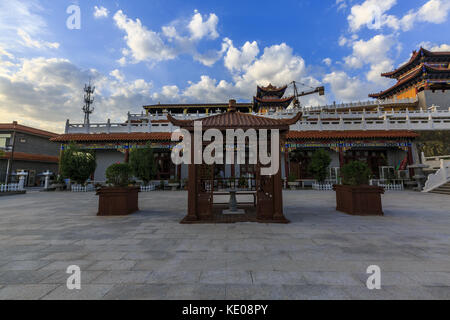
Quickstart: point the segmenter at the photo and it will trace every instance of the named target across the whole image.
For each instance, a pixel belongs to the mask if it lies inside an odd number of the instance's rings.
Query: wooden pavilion
[[[181,223],[206,223],[247,221],[267,223],[289,223],[283,213],[282,190],[281,159],[279,164],[277,173],[271,176],[261,175],[261,163],[258,155],[256,167],[254,189],[256,208],[249,208],[244,215],[225,216],[220,211],[214,210],[214,196],[217,191],[218,185],[214,172],[214,165],[200,164],[194,164],[194,142],[191,146],[191,163],[188,167],[188,213]],[[255,129],[257,133],[262,129],[271,130],[279,130],[280,160],[282,147],[285,143],[290,126],[298,122],[301,117],[301,113],[290,119],[276,119],[258,116],[237,111],[235,100],[230,100],[228,112],[196,120],[202,122],[202,130],[217,129],[224,133],[228,129],[241,130]],[[191,141],[194,141],[194,120],[179,120],[169,114],[168,119],[172,124],[188,131],[191,136]],[[247,214],[253,210],[254,214]]]

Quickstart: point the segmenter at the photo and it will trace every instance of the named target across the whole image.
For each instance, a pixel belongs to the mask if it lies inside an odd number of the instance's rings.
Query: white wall
[[[96,150],[96,155],[97,167],[94,176],[94,181],[106,181],[105,170],[111,165],[117,163],[123,163],[125,159],[125,155],[117,150]]]

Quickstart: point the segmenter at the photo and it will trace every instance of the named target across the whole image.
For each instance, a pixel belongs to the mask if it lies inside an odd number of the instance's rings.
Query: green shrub
[[[319,182],[322,182],[327,178],[328,174],[328,169],[331,162],[331,159],[328,153],[328,152],[323,149],[319,149],[313,153],[310,164],[309,163],[308,169],[309,173]]]
[[[296,177],[292,172],[290,175],[289,173],[288,182],[296,182],[297,178]]]
[[[341,173],[342,181],[344,185],[352,185],[352,186],[368,184],[371,175],[372,175],[371,171],[368,166],[367,163],[359,161],[354,161],[347,164],[341,168]]]
[[[130,166],[128,164],[124,163],[125,164],[114,164],[108,167],[106,171],[106,174],[107,182],[115,186],[122,187],[128,186],[130,182],[131,170]]]
[[[137,178],[141,179],[146,185],[154,178],[156,171],[156,164],[154,158],[154,154],[150,144],[147,144],[144,148],[134,149],[130,152],[130,157],[129,162],[133,175]]]
[[[60,169],[61,173],[64,178],[68,178],[75,182],[79,184],[84,184],[89,177],[95,172],[96,167],[96,163],[95,154],[90,152],[80,150],[74,143],[68,145],[62,153],[60,161]]]

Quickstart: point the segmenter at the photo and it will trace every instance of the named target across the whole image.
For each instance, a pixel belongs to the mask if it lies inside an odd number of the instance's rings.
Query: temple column
[[[193,137],[193,133],[191,133],[191,162],[188,166],[188,211],[187,215],[183,220],[183,222],[195,221],[198,220],[197,213],[197,185],[198,187],[197,180],[197,167],[194,162],[194,158],[195,150],[194,145],[195,145]]]
[[[282,187],[281,164],[281,147],[284,143],[284,137],[280,137],[279,146],[280,144],[279,161],[279,168],[278,172],[274,175],[272,179],[274,179],[273,184],[273,192],[274,190],[273,199],[273,205],[274,209],[273,220],[281,222],[288,222],[283,213]]]
[[[289,153],[288,149],[285,144],[284,146],[285,148],[284,158],[285,156],[285,179],[286,177],[285,185],[286,189],[288,187],[287,182],[288,184],[288,179],[290,174],[289,161]]]
[[[407,155],[407,159],[408,165],[413,165],[414,163],[412,151],[412,147],[410,146],[408,146]],[[411,179],[415,174],[415,173],[414,169],[409,169],[409,174]]]
[[[343,167],[345,163],[344,156],[343,148],[341,147],[339,147],[339,160],[340,168],[342,168]]]

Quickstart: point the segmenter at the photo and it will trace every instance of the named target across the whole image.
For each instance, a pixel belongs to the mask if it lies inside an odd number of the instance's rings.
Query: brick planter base
[[[138,205],[138,193],[140,189],[139,187],[106,187],[98,190],[96,194],[99,195],[99,207],[97,215],[100,216],[117,216],[128,215],[139,210]]]
[[[378,215],[383,216],[384,214],[382,210],[381,196],[384,192],[384,189],[380,187],[364,185],[358,186],[334,185],[332,189],[336,191],[336,200],[337,206],[336,210],[349,214],[354,215],[368,216],[369,215]]]

